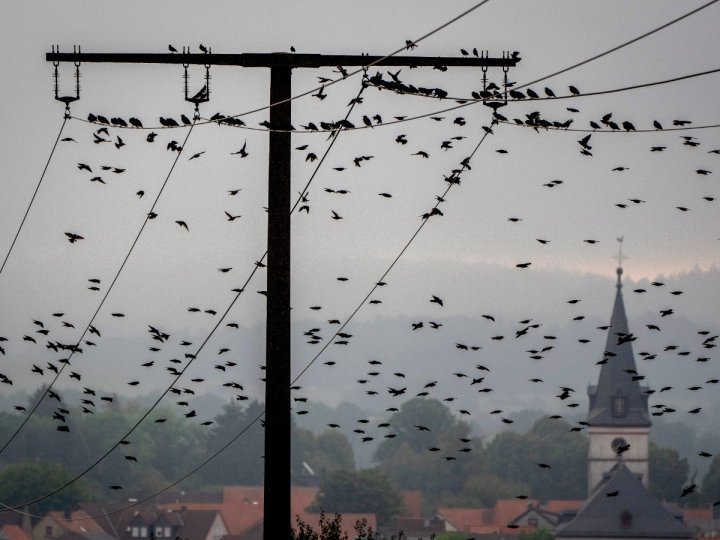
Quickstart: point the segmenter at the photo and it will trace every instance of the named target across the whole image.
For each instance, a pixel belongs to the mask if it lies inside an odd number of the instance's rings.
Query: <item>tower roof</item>
[[[588,538],[658,538],[687,539],[692,538],[692,532],[681,522],[673,517],[662,505],[642,484],[641,480],[629,470],[623,462],[619,462],[609,472],[584,506],[573,520],[558,528],[557,537]]]
[[[647,395],[642,391],[637,374],[632,345],[635,338],[629,330],[623,299],[621,277],[623,272],[622,267],[617,267],[616,295],[601,369],[597,386],[589,386],[590,408],[587,420],[591,426],[647,427],[651,425],[648,409]]]

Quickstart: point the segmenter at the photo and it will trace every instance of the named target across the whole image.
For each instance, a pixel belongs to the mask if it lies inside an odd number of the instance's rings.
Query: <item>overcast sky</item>
[[[581,155],[584,131],[534,130],[510,124],[535,112],[585,131],[609,112],[618,124],[629,120],[639,131],[685,119],[691,127],[720,124],[718,73],[648,88],[565,100],[510,103],[500,111],[511,123],[496,126],[470,162],[471,166],[405,254],[374,297],[383,303],[364,307],[358,318],[479,316],[490,311],[535,318],[544,313],[556,326],[571,320],[565,301],[582,297],[582,313],[609,319],[619,237],[624,237],[625,275],[634,281],[716,270],[720,257],[720,157],[719,128],[676,131],[592,133],[590,155]],[[386,1],[345,2],[49,1],[2,3],[4,27],[0,65],[5,133],[0,150],[3,171],[0,186],[0,255],[4,260],[62,124],[63,105],[53,99],[53,67],[44,57],[54,43],[65,53],[78,43],[84,52],[168,52],[168,44],[197,52],[201,43],[218,53],[297,51],[327,54],[389,54],[468,9],[474,2]],[[0,278],[0,335],[9,337],[2,370],[31,388],[41,381],[28,375],[30,360],[45,348],[20,339],[38,329],[31,321],[41,319],[59,340],[77,341],[120,266],[176,157],[166,144],[184,140],[188,129],[160,130],[154,143],[146,142],[147,130],[110,129],[104,143],[92,143],[98,126],[82,121],[89,113],[140,118],[146,126],[158,126],[158,117],[192,116],[192,107],[182,99],[182,66],[82,64],[82,97],[74,106],[60,142],[17,243]],[[409,117],[449,108],[458,103],[367,88],[349,120],[362,126],[362,116],[381,115],[384,125],[341,134],[309,189],[309,212],[293,216],[293,303],[296,320],[346,318],[410,238],[447,185],[443,180],[476,146],[490,120],[490,109],[478,104],[416,120],[388,125],[394,117]],[[152,323],[176,336],[191,335],[199,342],[218,317],[187,312],[190,306],[222,313],[266,249],[267,132],[207,124],[195,127],[156,207],[157,218],[149,223],[94,324],[111,336],[138,336]],[[518,51],[522,60],[507,76],[518,86],[592,57],[669,21],[701,3],[662,1],[549,2],[491,1],[401,55],[461,56],[461,50]],[[561,97],[571,84],[584,93],[618,89],[718,68],[720,6],[712,6],[662,31],[578,69],[531,86],[543,96],[545,86]],[[267,70],[211,67],[211,101],[200,108],[202,116],[243,113],[268,104]],[[362,85],[357,75],[325,89],[327,99],[307,96],[293,102],[293,125],[342,119]],[[719,281],[674,298],[658,292],[648,300],[628,301],[629,311],[655,313],[673,306],[683,318],[701,323],[720,298]],[[482,86],[480,69],[401,69],[399,79],[419,86],[444,88],[452,97],[467,97]],[[318,163],[306,160],[310,151],[321,157],[328,145],[327,134],[293,134],[293,161],[293,195],[302,189]],[[249,328],[264,320],[264,271],[260,271],[227,319]],[[319,77],[338,78],[337,69],[294,71],[293,94],[316,88]],[[97,373],[92,384],[122,388],[140,362],[133,357],[116,381]],[[73,93],[73,66],[59,66],[61,95]],[[191,67],[190,90],[202,87],[203,67]],[[250,128],[268,118],[264,111],[242,117]],[[453,349],[455,336],[437,345],[437,356]],[[100,279],[100,291],[88,291],[89,279]],[[487,77],[500,83],[503,72],[490,69]],[[446,300],[443,308],[429,302],[433,294]],[[71,245],[66,231],[85,237]],[[103,165],[126,169],[120,174],[101,169]],[[247,158],[231,154],[246,145]],[[352,158],[373,156],[356,167]],[[243,217],[228,222],[225,212]],[[587,273],[605,280],[580,279]],[[592,381],[594,370],[579,378]],[[601,354],[601,338],[593,355]]]

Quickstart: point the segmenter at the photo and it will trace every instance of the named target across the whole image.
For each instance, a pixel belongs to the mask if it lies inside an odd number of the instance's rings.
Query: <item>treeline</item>
[[[472,436],[470,426],[435,399],[415,398],[404,403],[387,421],[386,436],[376,448],[373,469],[356,471],[352,447],[344,432],[352,427],[330,427],[320,434],[293,426],[292,468],[294,484],[319,484],[326,512],[374,511],[357,505],[378,506],[383,514],[398,509],[400,489],[421,490],[428,512],[441,505],[469,507],[492,506],[498,498],[585,499],[587,492],[587,436],[572,430],[562,419],[540,418],[526,433],[502,432],[488,440]],[[177,489],[217,489],[223,485],[257,485],[262,483],[264,444],[261,403],[227,404],[212,423],[201,422],[170,409],[157,410],[126,437],[144,411],[132,406],[98,409],[90,415],[72,411],[67,431],[58,431],[57,407],[46,400],[0,456],[0,499],[5,504],[20,504],[40,498],[82,474],[81,480],[36,504],[35,514],[51,508],[63,509],[83,500],[147,499],[196,469]],[[720,499],[720,460],[714,456],[709,473],[691,495],[680,498],[684,488],[690,485],[688,461],[679,457],[676,451],[650,444],[651,490],[661,499],[692,505],[708,504]],[[0,413],[0,433],[5,441],[25,418],[21,414]],[[106,451],[108,457],[91,467]]]

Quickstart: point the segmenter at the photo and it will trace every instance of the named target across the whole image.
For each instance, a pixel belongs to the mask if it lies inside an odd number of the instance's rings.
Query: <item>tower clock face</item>
[[[616,437],[611,443],[611,445],[613,452],[617,454],[620,448],[627,447],[629,446],[625,439],[621,437]]]

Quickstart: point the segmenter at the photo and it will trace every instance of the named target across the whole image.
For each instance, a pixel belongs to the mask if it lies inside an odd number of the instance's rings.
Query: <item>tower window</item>
[[[627,417],[627,396],[614,396],[612,399],[612,417],[618,418]]]
[[[632,527],[632,523],[633,517],[631,513],[626,510],[621,513],[620,518],[620,524],[621,528],[627,529]]]

